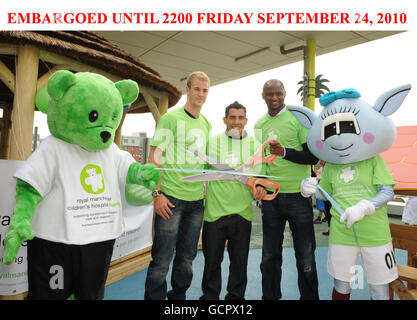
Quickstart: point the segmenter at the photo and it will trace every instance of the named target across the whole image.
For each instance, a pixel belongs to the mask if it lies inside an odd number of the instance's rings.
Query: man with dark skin
[[[300,293],[300,299],[319,300],[317,274],[315,260],[315,240],[313,220],[313,212],[311,200],[303,197],[300,193],[300,180],[311,176],[311,165],[317,163],[318,159],[308,150],[306,141],[308,132],[286,107],[285,102],[286,93],[283,83],[275,78],[266,82],[263,87],[262,96],[269,111],[255,123],[255,135],[263,142],[270,140],[276,140],[266,152],[278,155],[276,161],[270,165],[266,165],[266,174],[278,177],[273,179],[280,184],[280,191],[277,197],[270,201],[262,201],[263,241],[262,260],[261,264],[263,297],[266,300],[282,298],[281,285],[282,247],[286,222],[288,221],[292,232],[298,275],[298,282]]]
[[[286,94],[284,87],[281,81],[277,80],[271,80],[264,84],[262,96],[266,103],[268,108],[268,114],[271,116],[276,116],[285,106],[284,102]],[[284,156],[284,149],[278,141],[270,144],[270,149],[271,153],[280,156]]]

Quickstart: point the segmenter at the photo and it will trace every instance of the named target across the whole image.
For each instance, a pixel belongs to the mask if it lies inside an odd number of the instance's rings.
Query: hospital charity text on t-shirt
[[[122,203],[121,194],[124,190],[128,168],[134,159],[128,152],[120,150],[114,143],[105,150],[90,152],[75,144],[71,144],[50,135],[44,140],[33,154],[28,158],[23,167],[16,172],[14,176],[28,183],[38,191],[43,199],[39,204],[33,216],[31,224],[36,237],[55,242],[80,245],[117,238],[123,232]]]

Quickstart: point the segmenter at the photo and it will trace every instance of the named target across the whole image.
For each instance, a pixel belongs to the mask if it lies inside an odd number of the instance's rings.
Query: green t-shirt
[[[210,136],[211,124],[202,114],[196,119],[187,114],[183,107],[169,112],[160,118],[150,146],[156,146],[163,151],[162,164],[162,168],[189,169],[205,169],[205,162],[190,152],[185,149],[189,147],[199,151],[205,153],[207,142]],[[181,200],[192,201],[199,200],[204,197],[204,182],[184,182],[179,179],[196,173],[189,172],[167,171],[161,171],[160,182],[161,180],[161,190],[166,194]]]
[[[302,151],[302,144],[307,143],[308,130],[300,124],[300,123],[290,111],[287,110],[282,113],[272,117],[268,113],[258,120],[254,126],[256,139],[264,142],[268,140],[277,140],[284,147],[294,149],[298,151]],[[311,176],[311,170],[310,165],[298,164],[278,157],[272,165],[265,165],[265,171],[267,175],[278,176],[279,178],[275,179],[269,178],[276,181],[280,184],[280,193],[295,193],[300,192],[300,184],[301,180]],[[269,155],[269,147],[266,147],[266,154]]]
[[[339,206],[344,210],[349,207],[357,204],[360,200],[364,199],[368,200],[374,197],[378,192],[377,185],[394,185],[395,183],[383,159],[378,155],[369,159],[349,164],[335,164],[327,162],[324,168],[321,176],[320,185],[325,191],[329,193]],[[373,215],[367,216],[353,225],[355,229],[360,247],[375,246],[381,246],[391,241],[390,231],[386,204],[383,207],[376,209]],[[346,228],[346,222],[340,223],[340,214],[332,206],[331,213],[334,218],[331,221],[330,243],[357,246],[354,231],[352,227]]]
[[[210,222],[215,221],[223,216],[231,214],[238,214],[250,222],[253,217],[253,209],[252,204],[253,196],[251,190],[243,184],[235,180],[227,179],[228,180],[210,181],[208,185],[206,199],[204,215],[204,220]],[[208,155],[219,162],[226,164],[236,169],[245,163],[261,145],[248,135],[241,139],[234,139],[229,137],[224,133],[220,133],[210,138],[207,151]],[[249,172],[261,174],[262,166],[258,165],[245,172]]]

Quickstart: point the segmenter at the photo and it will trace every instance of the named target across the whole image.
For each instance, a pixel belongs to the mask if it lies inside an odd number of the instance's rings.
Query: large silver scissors
[[[278,182],[262,178],[251,177],[230,173],[210,172],[184,177],[180,180],[189,182],[204,181],[211,181],[233,179],[245,185],[251,190],[254,196],[256,193],[256,186],[260,185],[270,189],[274,189],[274,193],[270,194],[266,194],[262,200],[271,200],[275,198],[279,191],[279,186]],[[274,162],[277,156],[272,154],[266,157],[263,156],[265,148],[274,140],[268,140],[262,144],[262,145],[256,152],[246,163],[237,169],[234,169],[227,164],[221,163],[203,153],[188,147],[187,150],[214,167],[219,170],[240,172],[244,172],[258,164],[265,162],[271,164]]]

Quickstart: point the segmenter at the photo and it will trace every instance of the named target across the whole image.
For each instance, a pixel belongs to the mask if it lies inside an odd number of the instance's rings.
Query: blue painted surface
[[[144,286],[146,277],[147,269],[144,269],[130,276],[111,284],[106,287],[104,300],[143,300],[144,292]],[[283,275],[281,284],[282,286],[283,300],[299,300],[299,293],[297,283],[297,272],[293,248],[283,248]],[[248,273],[248,281],[245,298],[248,300],[260,300],[262,295],[261,284],[261,273],[259,267],[261,259],[261,249],[251,249],[249,254]],[[316,262],[318,274],[320,299],[325,300],[331,300],[331,295],[333,287],[333,278],[326,272],[327,251],[327,247],[317,247],[316,252]],[[201,295],[201,282],[204,264],[204,257],[202,251],[199,251],[193,264],[194,276],[191,286],[187,292],[187,300],[198,300]],[[368,286],[365,277],[362,288],[352,290],[351,300],[369,300],[369,295]],[[229,262],[227,253],[225,253],[224,260],[222,266],[222,276],[223,282],[222,286],[221,299],[223,299],[226,293],[227,278]],[[396,257],[397,263],[406,264],[406,252],[403,250],[396,250]],[[168,281],[168,288],[170,288],[170,280],[171,272],[170,270],[167,277]],[[359,265],[362,265],[360,258]]]

